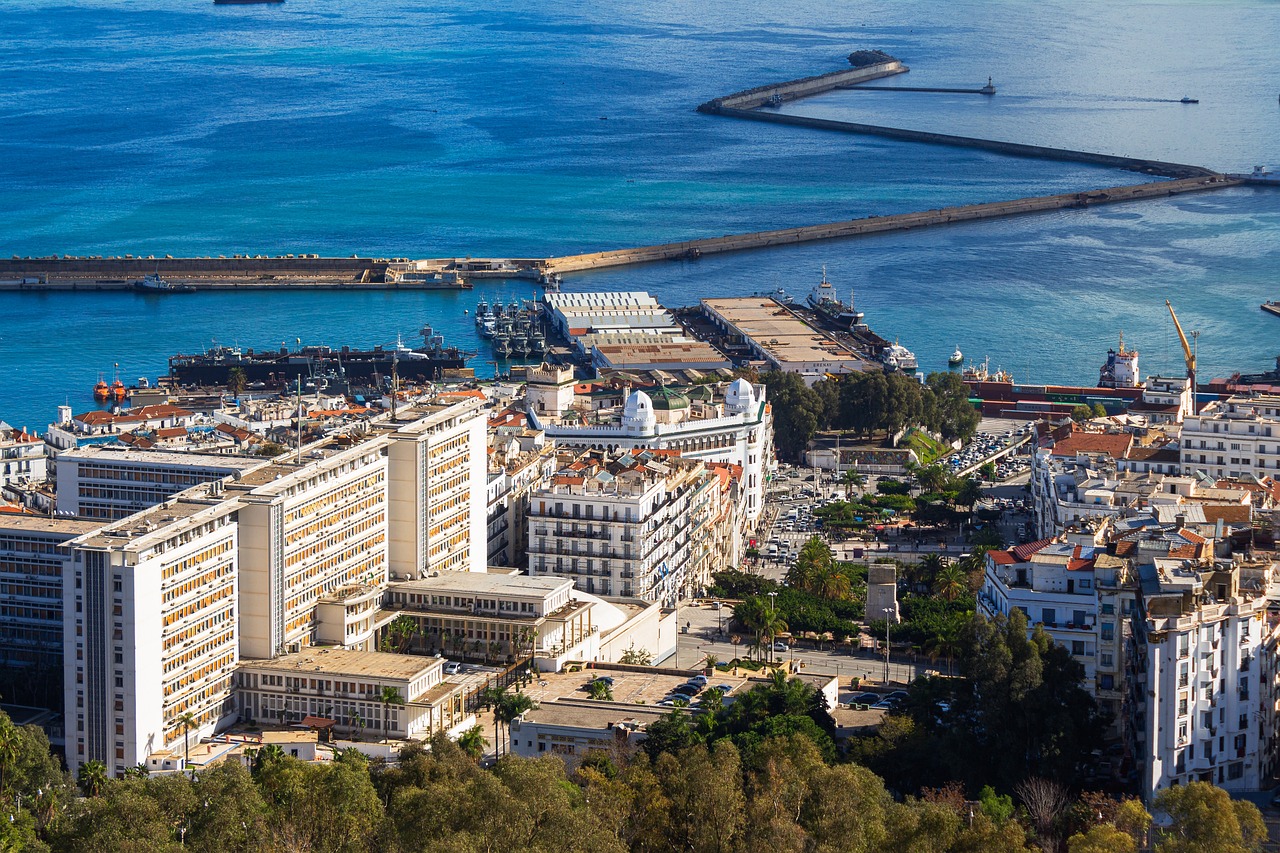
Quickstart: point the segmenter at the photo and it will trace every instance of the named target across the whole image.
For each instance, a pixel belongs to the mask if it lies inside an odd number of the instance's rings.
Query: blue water
[[[751,85],[839,68],[850,49],[879,46],[911,65],[902,85],[979,85],[994,76],[998,97],[840,91],[789,107],[799,112],[1182,161],[1231,170],[1280,161],[1280,68],[1274,64],[1280,9],[1275,3],[935,2],[776,2],[490,3],[482,11],[455,0],[289,0],[281,6],[217,7],[207,0],[102,0],[69,4],[6,0],[0,36],[0,254],[209,254],[310,252],[414,257],[559,254],[1134,182],[1130,173],[705,117],[692,112],[702,100]],[[809,289],[823,264],[840,289],[853,288],[874,329],[915,349],[924,368],[941,367],[955,345],[1031,381],[1089,382],[1121,329],[1148,371],[1180,369],[1164,301],[1172,298],[1186,327],[1199,330],[1202,375],[1266,367],[1280,347],[1280,322],[1256,306],[1280,295],[1280,190],[1242,190],[571,276],[567,289],[646,288],[674,306],[708,295]],[[64,399],[83,409],[98,373],[156,377],[170,354],[224,342],[263,347],[291,341],[386,344],[430,321],[457,344],[479,350],[467,309],[480,297],[527,295],[527,283],[493,283],[470,294],[204,294],[168,299],[129,294],[0,294],[0,366],[9,386],[0,419],[41,426]]]

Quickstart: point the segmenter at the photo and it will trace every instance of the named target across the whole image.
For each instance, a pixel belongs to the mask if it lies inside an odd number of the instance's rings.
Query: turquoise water
[[[1232,170],[1280,160],[1280,70],[1274,63],[1280,8],[1270,3],[1153,4],[980,2],[685,2],[498,4],[388,0],[291,0],[279,6],[217,7],[205,0],[119,0],[62,4],[8,0],[0,36],[0,254],[369,253],[392,256],[558,254],[1133,182],[1134,174],[705,117],[692,112],[702,100],[751,85],[833,69],[856,47],[882,47],[912,66],[902,85],[980,85],[990,73],[1001,90],[997,97],[839,92],[791,106],[799,112],[1176,160]],[[1202,374],[1267,367],[1280,347],[1280,321],[1257,310],[1260,301],[1280,297],[1280,191],[1235,191],[571,276],[567,289],[646,288],[670,304],[781,287],[803,295],[825,266],[840,289],[854,288],[873,328],[915,349],[924,368],[941,367],[954,346],[1012,370],[1019,380],[1089,382],[1121,328],[1148,370],[1178,370],[1179,358],[1163,302],[1172,298],[1186,326],[1199,330]],[[129,294],[0,295],[0,364],[11,388],[0,419],[40,426],[64,398],[83,409],[99,373],[155,377],[169,354],[228,342],[261,347],[291,341],[386,344],[430,321],[458,345],[479,349],[466,308],[480,297],[525,295],[528,284],[494,282],[467,294],[200,294],[168,300]]]

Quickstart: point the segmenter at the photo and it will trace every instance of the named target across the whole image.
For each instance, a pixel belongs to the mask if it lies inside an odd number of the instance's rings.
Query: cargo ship
[[[836,324],[845,328],[862,325],[864,314],[855,309],[852,295],[849,304],[843,303],[836,294],[834,288],[827,279],[826,269],[823,265],[821,280],[814,288],[807,298],[809,306]]]
[[[242,350],[238,347],[216,346],[201,354],[172,356],[168,359],[170,380],[179,385],[226,385],[235,369],[247,383],[263,383],[269,387],[283,387],[298,380],[325,375],[339,376],[349,381],[373,380],[377,377],[390,377],[393,373],[406,380],[432,381],[441,379],[446,371],[461,369],[475,353],[444,346],[439,336],[431,336],[426,347],[412,349],[399,341],[394,345],[365,350],[344,346],[336,349],[328,346],[300,346],[292,351],[285,347],[268,351]]]

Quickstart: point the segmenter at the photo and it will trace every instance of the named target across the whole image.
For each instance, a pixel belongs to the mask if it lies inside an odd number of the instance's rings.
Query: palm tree
[[[348,718],[349,728],[355,731],[355,735],[353,739],[358,741],[363,732],[366,722],[362,716],[358,711],[353,709],[349,713]]]
[[[836,565],[830,565],[816,573],[812,580],[811,592],[823,598],[837,600],[842,600],[848,597],[852,588],[850,579],[846,571]]]
[[[238,367],[232,367],[228,372],[226,384],[228,390],[233,396],[238,397],[242,394],[247,386],[247,380],[246,375],[243,369]]]
[[[714,654],[709,653],[705,655],[704,665],[704,673],[709,676],[711,675],[719,662],[719,658]]]
[[[199,722],[193,713],[187,711],[178,717],[177,722],[183,727],[184,735],[184,767],[189,768],[189,733],[192,728],[198,728]]]
[[[940,657],[945,657],[947,664],[947,674],[952,675],[952,661],[953,655],[960,650],[960,642],[958,632],[954,624],[948,623],[936,629],[933,634],[925,643],[924,650],[935,664]]]
[[[511,722],[527,711],[535,709],[538,705],[524,692],[508,693],[504,690],[499,695],[499,699],[495,707],[495,722],[507,726],[508,735],[507,739],[509,744],[510,737],[509,732]]]
[[[613,701],[614,698],[611,686],[606,682],[602,680],[594,680],[588,684],[588,694],[591,699],[602,701]]]
[[[456,742],[464,753],[477,762],[483,757],[484,751],[489,743],[485,737],[483,727],[478,724],[463,732]]]
[[[384,636],[385,650],[401,654],[407,652],[418,629],[418,624],[416,620],[407,614],[401,614],[393,619],[387,626]]]
[[[846,501],[852,501],[852,491],[855,487],[860,490],[866,485],[866,477],[855,468],[845,471],[841,479],[845,487],[845,493]]]
[[[910,570],[914,584],[927,588],[931,588],[940,572],[946,567],[947,561],[940,555],[936,553],[925,554]]]
[[[401,706],[405,705],[405,701],[397,688],[389,686],[383,686],[380,691],[379,700],[383,705],[383,717],[384,739],[389,739],[389,709],[392,704]],[[407,733],[407,720],[406,722],[406,735]]]
[[[788,628],[787,624],[776,611],[769,611],[765,622],[760,629],[761,636],[768,644],[768,651],[769,659],[772,660],[773,642],[780,633],[786,632]]]
[[[280,744],[272,743],[263,746],[251,752],[245,750],[251,761],[251,773],[258,774],[266,768],[284,759],[285,754]]]
[[[108,781],[107,766],[100,760],[90,760],[80,766],[77,777],[78,784],[85,796],[90,797],[98,796],[106,785]]]
[[[955,601],[968,592],[968,579],[965,573],[958,565],[953,564],[945,567],[937,576],[934,582],[933,589],[934,593],[948,601]]]

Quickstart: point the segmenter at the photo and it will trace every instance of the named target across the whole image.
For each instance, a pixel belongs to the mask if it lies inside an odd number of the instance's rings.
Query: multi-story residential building
[[[173,495],[197,485],[234,478],[265,464],[263,459],[254,457],[131,449],[121,446],[101,446],[61,451],[55,459],[55,478],[57,482],[57,511],[64,514],[108,520],[118,520],[160,503]]]
[[[151,430],[181,428],[185,429],[195,423],[199,416],[194,411],[165,403],[130,408],[120,411],[93,410],[74,416],[69,406],[58,406],[58,423],[48,425],[46,440],[59,451],[81,447],[113,443],[123,434],[140,429]]]
[[[524,565],[527,551],[527,514],[530,491],[544,484],[555,468],[555,452],[553,444],[543,442],[540,433],[527,444],[501,429],[493,431],[494,420],[489,419],[493,443],[490,452],[490,464],[487,507],[488,566]],[[520,420],[525,420],[525,414],[519,413]]]
[[[695,550],[690,541],[694,523],[691,500],[709,475],[702,463],[683,459],[673,452],[626,451],[613,458],[604,453],[566,454],[549,486],[531,493],[529,516],[529,574],[572,576],[576,587],[589,593],[635,597],[672,606],[692,591]]]
[[[756,524],[763,508],[764,480],[774,468],[772,418],[763,388],[737,378],[719,393],[706,386],[686,392],[660,386],[647,391],[633,390],[626,396],[624,406],[596,409],[586,418],[562,372],[551,370],[529,373],[528,412],[530,422],[558,446],[620,450],[673,450],[688,459],[742,466],[742,494],[750,524]],[[711,399],[698,399],[701,394],[711,395]]]
[[[1257,790],[1263,782],[1262,770],[1274,732],[1263,730],[1259,680],[1268,669],[1259,661],[1263,643],[1269,632],[1265,619],[1268,601],[1262,583],[1243,583],[1241,567],[1225,562],[1160,557],[1136,560],[1140,579],[1129,650],[1126,712],[1129,719],[1129,746],[1137,760],[1140,791],[1148,801],[1163,789],[1199,779],[1233,791]]]
[[[316,643],[316,604],[324,597],[355,584],[385,585],[387,577],[387,461],[382,440],[355,437],[347,441],[312,444],[301,460],[289,455],[243,476],[229,488],[239,496],[241,622],[240,649],[245,658],[271,658]]]
[[[67,542],[101,527],[100,522],[4,512],[0,516],[0,693],[6,702],[44,708],[60,713],[63,705],[63,572],[70,553]]]
[[[1150,376],[1146,382],[1140,399],[1130,404],[1127,411],[1131,414],[1144,416],[1148,424],[1155,425],[1177,424],[1182,422],[1186,416],[1193,413],[1191,381],[1185,376],[1172,377]]]
[[[186,731],[182,719],[190,713],[196,722],[190,733],[197,738],[236,718],[231,678],[238,659],[237,502],[223,495],[220,482],[173,496],[163,504],[69,541],[70,556],[63,583],[66,758],[72,773],[87,760],[101,760],[113,775],[144,762],[149,754],[181,742]]]
[[[48,446],[39,435],[28,433],[26,429],[17,429],[0,420],[0,488],[20,481],[36,483],[44,481],[47,477]]]
[[[421,406],[399,413],[399,420],[385,425],[389,466],[388,500],[391,523],[388,557],[391,576],[398,579],[420,578],[436,571],[485,571],[487,556],[486,503],[487,457],[483,399],[467,398],[451,405]]]
[[[1254,476],[1258,477],[1273,476],[1280,470],[1280,396],[1268,394],[1235,395],[1226,400],[1209,403],[1199,414],[1189,415],[1183,421],[1181,440],[1181,463],[1185,473],[1202,472],[1215,479]]]

